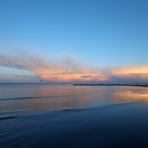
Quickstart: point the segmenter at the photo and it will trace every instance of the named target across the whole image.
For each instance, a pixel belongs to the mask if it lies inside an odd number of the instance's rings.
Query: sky
[[[0,82],[38,82],[42,80],[46,82],[95,82],[138,83],[148,83],[148,8],[148,0],[0,0]]]

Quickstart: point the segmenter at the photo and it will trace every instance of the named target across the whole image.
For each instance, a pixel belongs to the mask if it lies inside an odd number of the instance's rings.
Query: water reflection
[[[99,106],[111,104],[128,102],[140,100],[143,101],[147,101],[148,99],[148,93],[147,88],[141,87],[109,87],[101,86],[103,87],[97,86],[99,87],[87,86],[86,87],[67,85],[32,85],[10,84],[5,86],[1,85],[0,86],[0,112],[9,112],[30,111],[55,110],[68,109],[88,108],[89,107]]]
[[[130,101],[148,101],[148,88],[144,88],[140,87],[138,88],[128,87],[126,88],[122,89],[124,88],[117,89],[116,93],[115,91],[114,94],[114,101],[127,101],[125,102]]]

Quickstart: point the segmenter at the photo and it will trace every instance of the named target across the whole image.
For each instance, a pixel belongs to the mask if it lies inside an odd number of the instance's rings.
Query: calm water
[[[148,108],[147,99],[148,101],[148,88],[140,87],[123,87],[83,86],[61,85],[50,85],[44,84],[40,85],[34,84],[1,84],[0,87],[0,148],[30,148],[34,147],[39,148],[60,148],[99,148],[148,148]],[[119,104],[117,105],[111,105],[113,104]]]
[[[147,102],[148,98],[148,88],[140,87],[125,87],[119,86],[121,87],[113,86],[80,86],[64,85],[60,85],[38,84],[0,84],[0,113],[25,112],[25,113],[35,111],[33,112],[40,111],[56,110],[75,109],[88,108],[107,105],[114,104],[137,101],[142,101]]]

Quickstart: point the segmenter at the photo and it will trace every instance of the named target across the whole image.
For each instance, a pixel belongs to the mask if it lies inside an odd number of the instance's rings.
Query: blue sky
[[[30,49],[34,52],[46,56],[50,59],[61,59],[66,56],[70,56],[75,58],[82,62],[87,63],[93,67],[97,67],[122,66],[129,65],[133,66],[147,64],[148,62],[148,0],[1,0],[0,3],[0,53],[7,52],[11,55],[13,54],[15,48],[19,48],[19,52],[26,50],[28,52]]]

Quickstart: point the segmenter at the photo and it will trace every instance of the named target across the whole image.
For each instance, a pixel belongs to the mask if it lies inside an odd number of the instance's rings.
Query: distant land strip
[[[75,84],[77,83],[73,84],[73,86],[131,86],[144,87],[148,87],[148,84],[84,84],[80,83],[82,84]]]

